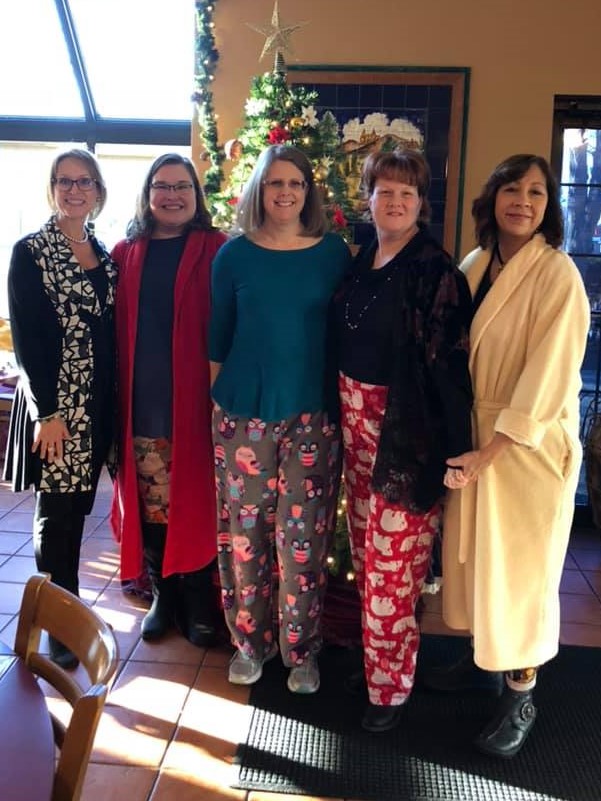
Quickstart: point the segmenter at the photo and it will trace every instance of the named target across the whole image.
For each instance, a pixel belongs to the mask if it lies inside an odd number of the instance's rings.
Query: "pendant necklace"
[[[348,329],[355,332],[359,327],[361,321],[367,310],[371,307],[383,288],[387,286],[397,272],[398,265],[394,265],[386,279],[379,285],[356,316],[354,321],[351,320],[350,311],[350,307],[353,297],[356,293],[359,283],[362,277],[361,274],[354,279],[354,284],[345,303],[344,312],[344,320]]]

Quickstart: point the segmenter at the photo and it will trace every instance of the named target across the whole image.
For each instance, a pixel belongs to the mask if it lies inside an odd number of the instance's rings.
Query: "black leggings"
[[[36,565],[39,571],[50,573],[52,582],[77,595],[79,590],[78,571],[85,516],[69,510],[48,512],[39,498],[41,493],[37,493],[33,525],[33,540]]]

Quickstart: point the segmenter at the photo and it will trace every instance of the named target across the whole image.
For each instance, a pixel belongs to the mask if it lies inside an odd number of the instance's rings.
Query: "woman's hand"
[[[447,467],[443,482],[446,487],[450,489],[461,489],[470,483],[465,477],[461,468]]]
[[[34,429],[34,440],[31,451],[34,452],[39,448],[39,455],[41,459],[46,459],[49,464],[57,461],[61,461],[63,457],[63,440],[70,439],[70,434],[66,425],[61,417],[54,417],[44,421],[36,421]]]
[[[481,449],[467,452],[459,456],[447,459],[447,471],[444,478],[445,486],[454,489],[461,488],[478,479],[479,475],[493,462],[495,458],[514,441],[502,433],[497,432],[489,443]]]

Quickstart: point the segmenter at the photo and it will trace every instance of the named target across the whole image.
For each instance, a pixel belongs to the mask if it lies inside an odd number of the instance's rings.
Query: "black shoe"
[[[396,727],[400,720],[403,708],[403,705],[391,706],[380,706],[369,703],[366,709],[361,722],[362,728],[373,733],[380,733],[388,731]]]
[[[53,637],[49,635],[49,656],[52,662],[53,662],[65,670],[75,670],[79,664],[78,658],[64,645]]]
[[[497,696],[501,696],[504,685],[504,677],[502,672],[495,672],[483,670],[476,665],[473,658],[473,651],[471,647],[460,659],[451,665],[430,668],[417,673],[416,682],[419,687],[432,691],[446,693],[467,691],[478,692],[485,692]]]
[[[509,759],[519,752],[535,722],[537,711],[532,702],[532,691],[517,692],[506,687],[497,713],[476,739],[474,744],[478,750],[490,755]]]
[[[186,637],[190,643],[197,647],[210,647],[216,644],[217,636],[216,627],[208,623],[203,623],[196,621],[192,624],[188,624]]]
[[[216,605],[213,581],[213,563],[201,570],[185,573],[181,577],[180,609],[178,613],[178,624],[183,634],[189,642],[198,647],[209,647],[216,644],[217,638],[216,613]]]
[[[343,689],[350,695],[357,696],[367,692],[367,684],[363,668],[350,674],[343,680]]]

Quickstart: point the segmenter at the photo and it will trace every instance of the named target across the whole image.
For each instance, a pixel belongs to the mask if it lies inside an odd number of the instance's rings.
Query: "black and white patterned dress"
[[[12,412],[4,476],[12,481],[13,489],[19,491],[32,485],[52,502],[57,496],[69,494],[71,504],[81,496],[81,513],[85,514],[92,503],[99,472],[111,442],[114,414],[114,345],[113,314],[116,268],[104,246],[92,236],[91,241],[99,262],[97,269],[85,270],[80,266],[63,234],[52,217],[39,231],[20,240],[14,247],[9,273],[8,284],[11,327],[20,377]],[[72,437],[64,442],[63,462],[49,464],[31,453],[34,421],[60,411]]]

